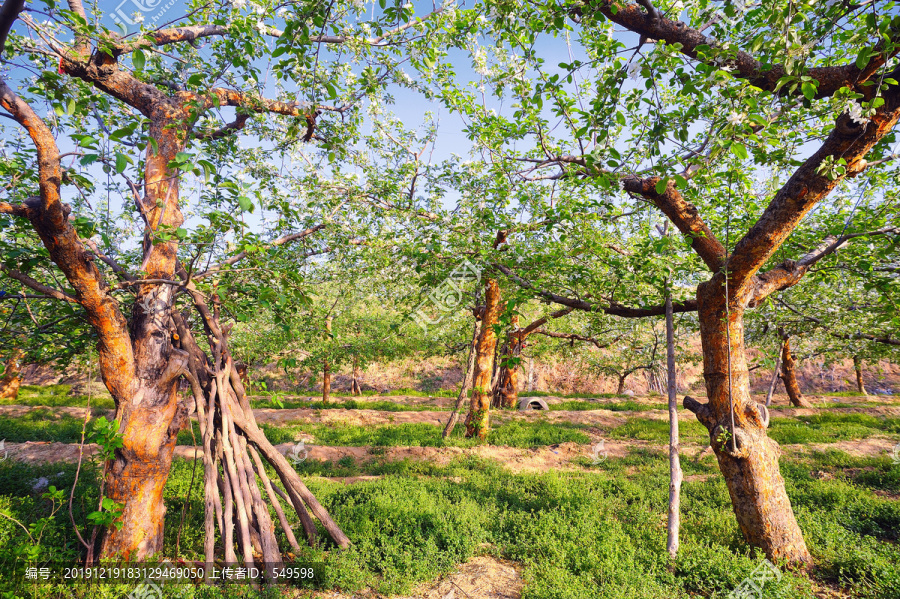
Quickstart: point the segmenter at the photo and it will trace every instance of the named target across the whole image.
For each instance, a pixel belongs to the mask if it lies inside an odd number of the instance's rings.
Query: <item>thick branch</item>
[[[753,86],[785,96],[791,94],[800,95],[802,90],[798,86],[793,92],[785,85],[776,91],[778,81],[787,73],[783,65],[767,67],[747,52],[725,53],[729,57],[727,61],[718,61],[708,56],[721,48],[717,42],[679,21],[673,21],[662,16],[654,17],[645,13],[638,4],[625,3],[619,0],[601,0],[600,2],[575,6],[572,11],[578,16],[598,11],[609,20],[651,40],[662,40],[690,58],[704,62],[712,66],[728,66],[734,68],[733,76],[745,80]],[[895,24],[888,33],[892,38],[889,52],[879,51],[886,46],[883,41],[879,43],[866,66],[861,69],[854,63],[837,66],[811,68],[804,74],[818,82],[816,98],[830,97],[843,87],[855,89],[877,72],[898,51],[893,46],[900,37],[900,31]],[[700,55],[701,45],[711,48],[704,56]]]
[[[691,238],[691,246],[713,273],[719,271],[726,257],[726,251],[700,216],[698,210],[683,198],[677,189],[674,180],[668,180],[666,190],[661,194],[656,192],[656,185],[661,179],[657,177],[642,179],[632,176],[623,180],[625,190],[631,193],[638,194],[650,201],[672,221],[682,234]]]
[[[884,227],[877,230],[826,237],[818,247],[809,252],[798,261],[788,260],[754,278],[752,294],[748,306],[752,308],[758,305],[773,292],[784,290],[798,283],[813,265],[842,248],[853,238],[877,236],[900,233],[900,229],[893,227]]]
[[[832,132],[817,152],[804,162],[783,187],[779,190],[757,222],[737,244],[725,267],[732,279],[731,288],[741,293],[753,293],[748,284],[758,271],[772,256],[810,210],[847,176],[856,176],[866,165],[863,157],[880,140],[893,129],[900,115],[900,87],[891,85],[884,97],[885,102],[865,124],[857,124],[846,112],[839,117]],[[833,178],[828,177],[827,161],[836,161],[843,158],[847,165],[844,174],[831,173]]]
[[[550,318],[557,319],[570,313],[575,309],[571,307],[567,307],[553,312],[549,315],[536,320],[521,330],[512,332],[511,335],[517,337],[522,340],[543,326]]]

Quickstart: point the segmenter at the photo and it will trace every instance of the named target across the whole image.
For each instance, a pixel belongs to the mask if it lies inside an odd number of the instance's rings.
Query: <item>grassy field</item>
[[[603,434],[609,438],[641,440],[623,457],[611,457],[596,464],[585,458],[576,459],[567,470],[517,472],[492,459],[465,453],[442,464],[421,460],[392,461],[378,449],[393,446],[441,447],[440,428],[432,424],[404,423],[369,426],[315,423],[265,427],[273,442],[290,442],[302,435],[321,445],[372,447],[366,461],[347,456],[335,461],[308,460],[296,466],[308,485],[354,543],[349,550],[336,550],[321,533],[321,547],[297,557],[316,565],[318,577],[312,588],[279,588],[258,592],[243,587],[224,590],[184,586],[163,590],[166,597],[300,597],[317,589],[370,597],[408,594],[479,554],[513,561],[521,566],[525,599],[620,599],[725,598],[764,558],[746,545],[736,523],[726,489],[713,456],[682,459],[687,479],[682,494],[682,545],[677,559],[670,564],[665,551],[665,517],[668,491],[667,422],[634,415]],[[783,456],[781,466],[794,509],[817,565],[808,574],[786,572],[780,580],[766,583],[764,597],[791,599],[842,597],[900,599],[900,467],[888,455],[855,457],[836,449]],[[80,550],[65,507],[49,519],[52,505],[34,485],[42,477],[67,494],[75,479],[73,464],[28,465],[5,459],[0,467],[0,566],[28,556],[46,562],[76,559]],[[192,560],[202,557],[203,531],[202,464],[176,459],[164,494],[167,507],[164,555]],[[796,418],[773,417],[770,433],[780,443],[822,443],[882,436],[900,440],[900,419],[853,413],[825,412]],[[575,423],[531,419],[502,421],[491,434],[488,444],[522,448],[549,446],[564,442],[590,443],[589,427]],[[0,439],[78,441],[82,420],[47,409],[0,421]],[[121,586],[4,588],[0,579],[0,598],[122,598],[134,589]],[[96,503],[99,484],[97,466],[89,462],[83,467],[72,504],[73,518],[83,532],[87,529],[85,516]],[[707,444],[709,435],[694,421],[681,423],[683,443]],[[446,445],[468,448],[477,442],[463,438],[460,426]],[[66,405],[65,396],[56,391],[42,397],[58,398],[56,405]],[[337,477],[375,477],[347,484]],[[182,431],[180,440],[190,441],[190,432]]]

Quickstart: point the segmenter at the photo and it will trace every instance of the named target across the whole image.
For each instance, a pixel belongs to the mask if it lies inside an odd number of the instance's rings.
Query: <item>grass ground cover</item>
[[[303,463],[300,469],[315,493],[354,542],[350,550],[308,550],[302,557],[318,564],[320,575],[315,586],[352,592],[370,588],[385,594],[409,592],[415,584],[436,578],[474,555],[487,554],[517,561],[524,565],[525,599],[600,598],[724,598],[763,558],[745,546],[734,520],[728,495],[712,457],[684,461],[686,475],[708,475],[684,484],[682,546],[678,560],[670,566],[665,556],[665,512],[668,478],[664,452],[643,449],[620,459],[610,459],[588,471],[514,474],[494,461],[465,456],[446,466],[411,461],[359,463],[347,458],[338,463]],[[856,459],[836,451],[797,460],[783,460],[783,470],[796,513],[817,563],[811,578],[787,572],[779,582],[766,585],[766,597],[813,599],[815,586],[845,587],[860,598],[893,599],[900,597],[900,502],[876,496],[871,489],[884,488],[900,494],[897,479],[887,475],[876,480],[842,475],[855,468],[888,473],[895,467],[888,458]],[[191,559],[202,555],[202,482],[197,471],[191,490],[192,462],[176,460],[165,494],[168,508],[165,553]],[[72,485],[73,467],[61,465],[31,466],[0,462],[0,510],[28,526],[46,515],[47,505],[32,488],[33,479],[48,475],[60,489]],[[56,518],[44,532],[38,550],[41,560],[76,554],[77,543],[66,518]],[[116,597],[130,590],[104,586],[88,595],[75,588],[36,588],[18,590],[15,596],[46,599],[53,597]],[[15,547],[29,546],[23,530],[4,517],[0,522],[0,561],[14,559]],[[75,495],[75,519],[83,524],[83,507],[96,500],[97,471],[87,468]],[[384,477],[347,486],[312,474],[332,476],[379,474]],[[230,593],[182,587],[183,597],[240,596],[241,589]],[[831,478],[817,476],[824,469]]]

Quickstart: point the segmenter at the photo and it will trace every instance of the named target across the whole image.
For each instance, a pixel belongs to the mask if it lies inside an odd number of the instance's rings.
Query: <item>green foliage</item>
[[[0,420],[0,438],[11,442],[48,441],[67,443],[80,443],[83,424],[83,419],[78,418],[64,414],[60,414],[48,408],[37,408],[20,416],[14,417],[5,417]]]
[[[295,433],[313,436],[312,444],[332,446],[371,446],[375,447],[404,446],[439,447],[446,445],[457,446],[470,446],[481,442],[476,439],[464,439],[465,426],[458,424],[447,440],[441,438],[442,427],[423,423],[400,423],[381,426],[362,426],[341,424],[327,425],[301,425],[290,428]],[[488,436],[487,443],[495,445],[527,448],[569,442],[584,444],[589,442],[589,437],[583,432],[584,426],[565,423],[548,422],[539,420],[525,422],[512,420],[493,427]]]
[[[768,432],[769,436],[781,444],[802,443],[830,443],[843,440],[862,439],[874,436],[886,435],[900,440],[900,418],[880,417],[866,414],[825,412],[821,414],[791,418],[772,418]]]
[[[66,384],[40,386],[36,385],[21,385],[18,397],[15,401],[7,400],[3,403],[13,403],[18,405],[39,406],[87,406],[88,396],[71,396],[71,386]],[[115,406],[111,397],[107,394],[91,397],[91,407],[111,409]]]

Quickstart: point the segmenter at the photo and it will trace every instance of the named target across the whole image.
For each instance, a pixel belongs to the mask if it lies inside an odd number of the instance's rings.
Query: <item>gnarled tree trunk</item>
[[[784,559],[794,564],[810,564],[811,558],[792,510],[778,466],[779,449],[777,443],[768,437],[766,431],[769,420],[767,408],[751,399],[744,347],[743,308],[737,301],[727,313],[721,275],[716,275],[712,280],[700,285],[697,293],[705,379],[709,403],[702,404],[686,396],[684,403],[710,432],[711,443],[727,485],[739,526],[748,542],[763,549],[772,561]]]
[[[782,358],[781,362],[782,368],[782,379],[791,404],[798,407],[813,407],[802,395],[796,376],[796,363],[791,352],[790,343],[790,336],[783,334]]]
[[[618,375],[618,380],[616,394],[619,395],[623,395],[625,392],[625,384],[626,380],[630,373],[626,372]]]
[[[508,334],[507,339],[501,351],[502,356],[500,366],[495,405],[504,408],[515,408],[518,403],[518,362],[520,358],[523,342],[523,338],[516,332],[518,328],[518,315],[513,315],[511,319],[512,330]]]
[[[109,527],[103,539],[101,555],[105,557],[117,556],[129,560],[142,560],[162,550],[165,509],[163,491],[170,469],[177,435],[186,422],[188,408],[177,397],[177,379],[185,364],[173,353],[171,317],[175,287],[170,284],[141,284],[137,289],[130,326],[134,363],[134,376],[127,394],[112,394],[116,401],[116,413],[123,444],[106,468],[106,491],[110,499],[124,506],[119,526]],[[154,231],[161,226],[178,228],[184,221],[179,205],[178,177],[169,165],[183,146],[186,136],[183,124],[174,122],[176,118],[188,119],[187,114],[172,114],[165,110],[151,121],[149,134],[157,143],[157,152],[148,152],[145,173],[147,195],[142,206],[147,224],[143,242],[145,279],[174,281],[177,262],[177,242],[154,240]],[[113,375],[101,367],[104,381]]]
[[[500,290],[496,279],[485,279],[485,305],[477,347],[473,379],[473,391],[470,403],[470,408],[465,422],[466,428],[466,436],[470,438],[476,436],[485,440],[489,431],[489,412],[492,398],[491,385],[496,338],[493,326],[498,320],[500,301]]]

